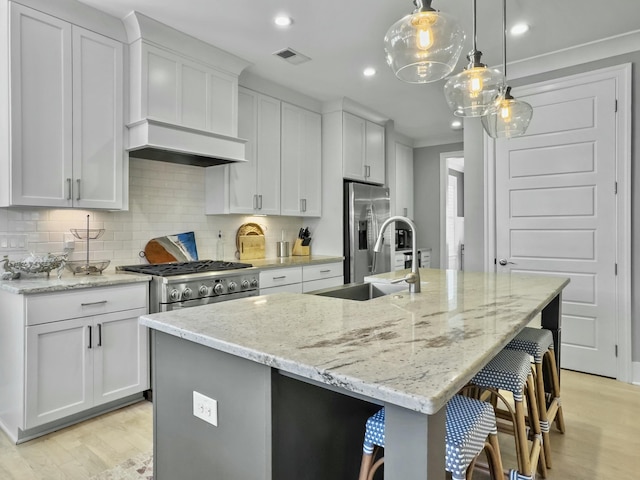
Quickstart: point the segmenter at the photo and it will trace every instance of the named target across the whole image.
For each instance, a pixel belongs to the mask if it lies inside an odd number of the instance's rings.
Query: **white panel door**
[[[140,392],[149,387],[148,366],[148,329],[138,324],[138,317],[146,313],[146,308],[102,315],[95,317],[94,330],[96,337],[94,345],[94,405],[98,405]]]
[[[616,167],[616,85],[614,79],[605,79],[547,91],[522,98],[534,106],[534,115],[526,136],[496,142],[496,217],[498,270],[567,277],[572,281],[563,292],[562,321],[562,367],[612,377],[616,376],[616,236],[616,200],[615,195]],[[500,266],[500,260],[510,262]]]
[[[70,24],[18,4],[11,3],[11,173],[11,204],[16,205],[37,205],[53,207],[71,207],[72,151],[72,37]]]
[[[119,42],[87,30],[73,26],[73,76],[74,82],[73,105],[73,200],[74,206],[85,208],[103,208],[118,209],[122,208],[123,168],[123,140],[124,124],[123,111],[124,107],[123,98],[124,79],[123,74],[123,45]]]
[[[93,377],[93,351],[89,342],[91,325],[91,321],[86,319],[73,319],[26,327],[26,394],[26,428],[32,428],[85,410],[91,407],[93,403],[92,383]]]
[[[281,101],[265,96],[258,96],[257,137],[257,191],[258,197],[257,214],[280,215],[280,176],[281,154]]]
[[[365,180],[365,174],[366,131],[366,121],[363,119],[348,113],[343,112],[343,174],[344,178],[356,180]]]
[[[365,181],[381,184],[385,184],[385,131],[384,127],[369,121],[366,121],[366,149],[365,172]]]
[[[413,148],[407,146],[403,144],[396,142],[395,146],[396,164],[396,215],[405,216],[413,220],[414,216],[414,207],[413,194],[414,190],[413,181],[414,173],[413,160]]]
[[[256,189],[257,161],[257,103],[258,94],[239,87],[238,94],[238,137],[248,140],[245,146],[245,157],[247,161],[242,163],[236,163],[229,165],[229,205],[230,213],[240,213],[253,214],[257,205],[256,200],[257,196]]]

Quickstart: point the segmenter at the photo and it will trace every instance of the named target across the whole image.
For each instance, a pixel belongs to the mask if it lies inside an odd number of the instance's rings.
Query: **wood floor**
[[[548,480],[636,480],[640,478],[640,387],[621,383],[609,379],[567,371],[562,371],[562,398],[567,430],[564,436],[552,428],[553,467],[548,473]],[[152,447],[152,405],[147,402],[142,402],[18,446],[12,445],[4,434],[0,433],[0,480],[76,479],[84,480],[140,453],[150,451]],[[514,448],[511,440],[506,436],[501,442],[504,466],[514,465]],[[481,472],[473,478],[485,478]]]

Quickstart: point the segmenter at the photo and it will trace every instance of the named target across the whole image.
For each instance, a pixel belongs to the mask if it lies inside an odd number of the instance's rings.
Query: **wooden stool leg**
[[[559,402],[560,394],[560,387],[557,367],[553,350],[549,350],[545,353],[543,361],[546,359],[548,365],[548,369],[551,377],[551,382],[553,391],[550,393],[553,395],[552,402],[556,404],[552,406],[558,410],[555,413],[555,419],[554,419],[556,426],[561,433],[565,434],[565,424],[563,414],[562,406]]]
[[[546,469],[552,467],[548,416],[543,375],[542,363],[535,363],[535,391],[543,441],[544,457]]]
[[[363,453],[361,463],[360,471],[359,475],[358,480],[367,480],[369,472],[371,468],[373,461],[373,454],[369,454]]]
[[[533,375],[529,375],[527,379],[526,388],[526,396],[530,420],[529,425],[533,433],[529,461],[529,465],[531,469],[537,468],[543,478],[546,478],[547,474],[544,452],[542,448],[542,437],[540,423],[540,419],[537,404]],[[527,474],[532,476],[532,473]]]
[[[504,472],[501,457],[500,449],[497,434],[490,434],[485,445],[485,450],[490,469],[492,480],[502,480],[504,476]]]
[[[517,457],[518,469],[521,474],[527,476],[532,476],[531,459],[527,437],[525,415],[523,401],[515,401],[515,411],[516,421],[514,427],[516,434],[515,438],[517,446]]]

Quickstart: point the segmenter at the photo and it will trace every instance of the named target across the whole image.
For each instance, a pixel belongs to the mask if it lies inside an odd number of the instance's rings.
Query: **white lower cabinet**
[[[13,357],[2,357],[25,368],[6,380],[23,384],[24,394],[23,401],[11,405],[4,396],[5,408],[16,413],[17,425],[7,425],[11,437],[17,436],[12,427],[19,432],[48,424],[102,405],[140,393],[149,388],[148,329],[138,324],[138,316],[148,313],[148,284],[143,282],[116,286],[89,288],[65,292],[24,295],[24,300],[19,302],[21,295],[11,294],[5,298],[8,309],[2,310],[6,321],[15,324],[13,331],[17,336],[22,322],[24,349],[11,348]],[[11,339],[3,338],[0,346],[8,347]]]
[[[320,289],[341,285],[343,284],[343,266],[342,262],[336,262],[332,263],[327,263],[307,265],[300,267],[287,267],[275,269],[268,269],[260,272],[260,295],[284,292],[301,293],[305,293]]]

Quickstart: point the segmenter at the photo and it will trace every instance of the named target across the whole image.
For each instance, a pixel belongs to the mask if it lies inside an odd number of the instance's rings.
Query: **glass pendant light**
[[[476,117],[485,115],[499,91],[503,78],[502,74],[497,70],[488,69],[485,64],[481,63],[482,52],[477,50],[476,21],[476,0],[473,0],[473,48],[467,57],[470,62],[464,70],[447,81],[444,88],[445,97],[454,115],[464,117]]]
[[[431,7],[432,0],[414,0],[415,9],[412,14],[407,15],[391,26],[384,38],[385,50],[387,62],[399,79],[409,83],[415,83],[419,84],[433,82],[444,78],[454,69],[462,50],[465,37],[464,31],[452,17],[436,10]]]
[[[503,65],[505,77],[499,93],[486,115],[482,117],[482,123],[485,130],[490,137],[495,138],[510,138],[523,135],[527,130],[533,114],[533,109],[531,105],[526,102],[517,100],[510,94],[511,88],[506,83],[507,64],[506,59],[506,0],[503,0]]]

